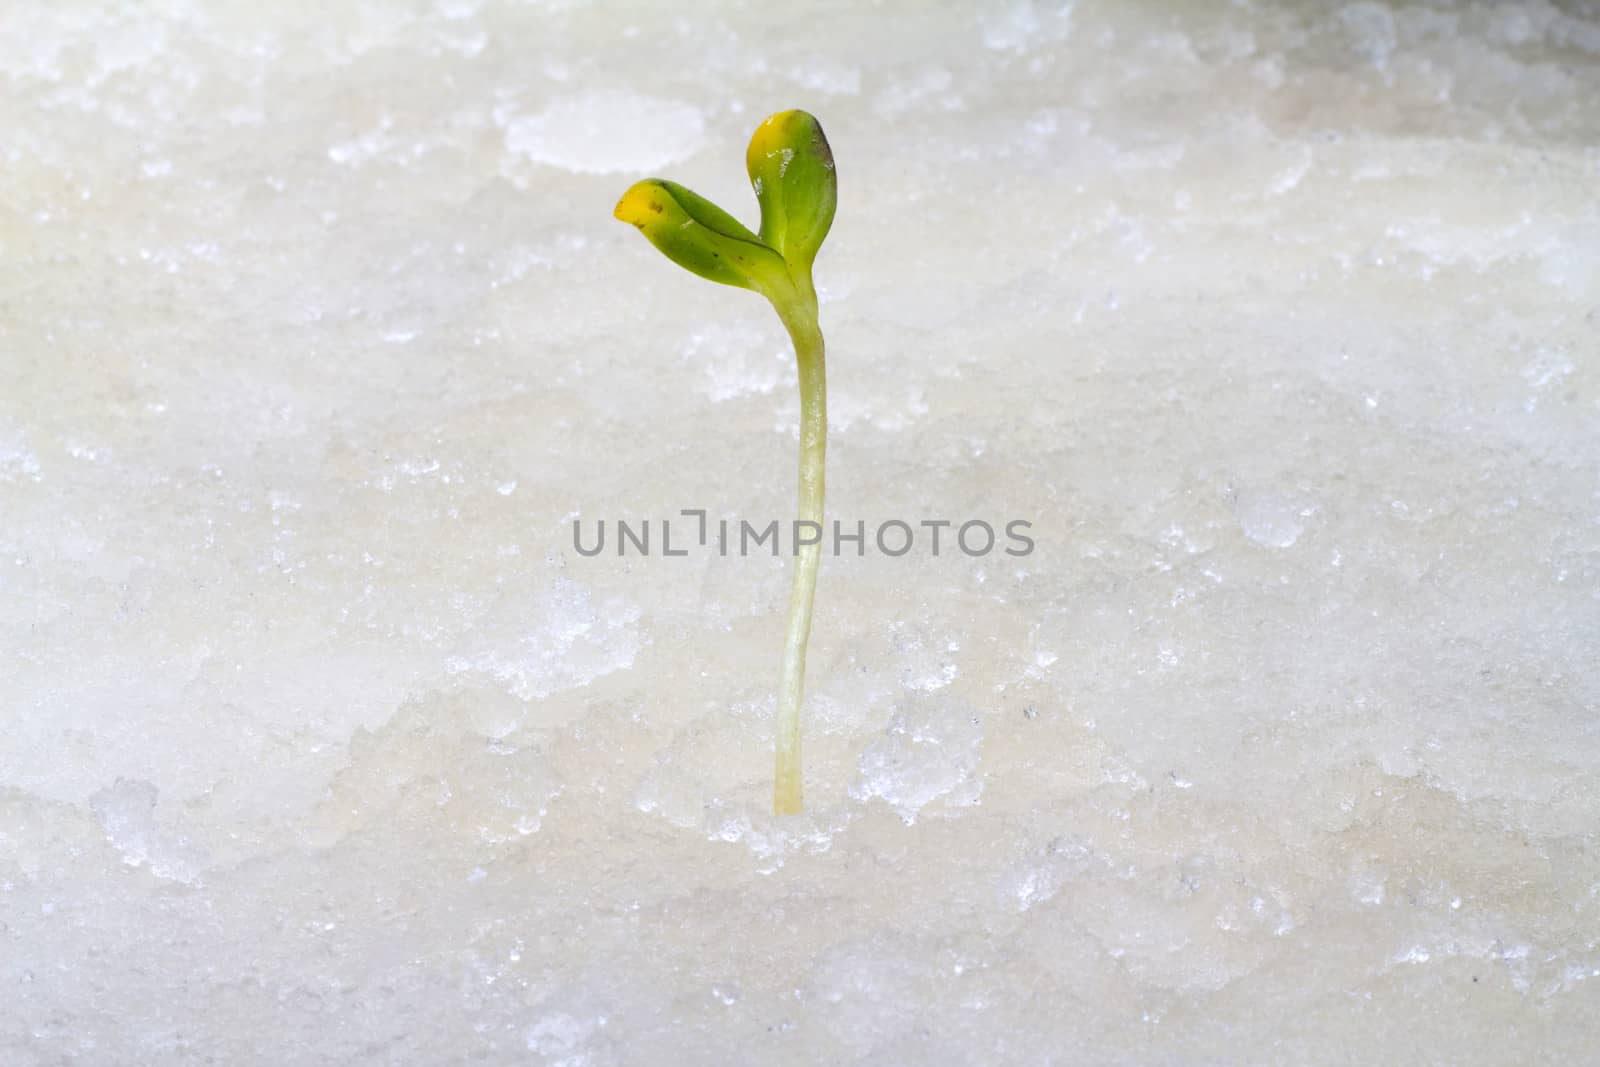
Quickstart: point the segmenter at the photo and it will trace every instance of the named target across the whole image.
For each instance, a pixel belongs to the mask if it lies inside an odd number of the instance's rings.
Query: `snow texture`
[[[653,1064],[1594,1064],[1600,1030],[1600,10],[1590,1],[801,3],[7,1],[0,26],[0,1064]],[[578,554],[572,521],[754,520],[792,515],[798,403],[788,343],[760,298],[689,277],[610,216],[632,180],[670,177],[756,221],[742,153],[761,117],[792,106],[820,116],[839,162],[839,216],[817,263],[834,411],[828,514],[845,521],[1031,521],[1031,555],[867,551],[823,558],[805,716],[806,814],[771,815],[771,744],[788,570],[768,554]]]

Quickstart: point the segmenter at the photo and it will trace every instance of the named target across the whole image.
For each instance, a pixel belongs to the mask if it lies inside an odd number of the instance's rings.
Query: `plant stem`
[[[803,805],[800,724],[806,654],[821,547],[824,492],[824,470],[827,434],[824,341],[817,322],[818,310],[814,292],[805,284],[795,299],[774,304],[790,335],[797,356],[801,399],[798,520],[815,524],[818,543],[798,547],[793,571],[782,680],[778,700],[774,810],[779,815],[800,813]]]

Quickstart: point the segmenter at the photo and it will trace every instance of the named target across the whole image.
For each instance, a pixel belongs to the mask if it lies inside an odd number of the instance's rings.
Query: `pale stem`
[[[801,298],[775,305],[794,343],[798,363],[801,403],[798,520],[815,524],[818,543],[799,548],[793,568],[782,680],[778,698],[774,811],[780,815],[801,813],[803,796],[801,760],[800,721],[806,656],[822,536],[826,439],[826,397],[824,343],[818,326],[816,298],[804,289]]]

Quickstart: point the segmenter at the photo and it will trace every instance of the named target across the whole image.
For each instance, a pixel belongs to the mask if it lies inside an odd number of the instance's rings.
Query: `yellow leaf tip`
[[[641,228],[654,216],[662,214],[664,210],[661,191],[655,181],[649,180],[636,183],[626,191],[614,209],[614,218]]]

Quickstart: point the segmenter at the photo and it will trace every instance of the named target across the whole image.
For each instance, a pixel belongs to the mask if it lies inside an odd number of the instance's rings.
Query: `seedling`
[[[769,300],[790,335],[798,363],[801,403],[798,518],[820,532],[823,512],[826,435],[826,397],[824,349],[812,276],[813,259],[830,228],[836,208],[836,179],[831,149],[815,117],[793,109],[770,116],[756,129],[747,151],[747,169],[761,209],[759,237],[714,204],[676,183],[655,179],[637,182],[616,205],[615,218],[632,224],[675,263],[710,280],[755,291]],[[800,720],[806,654],[821,544],[798,545],[792,580],[782,679],[778,700],[774,810],[779,815],[802,811]]]

